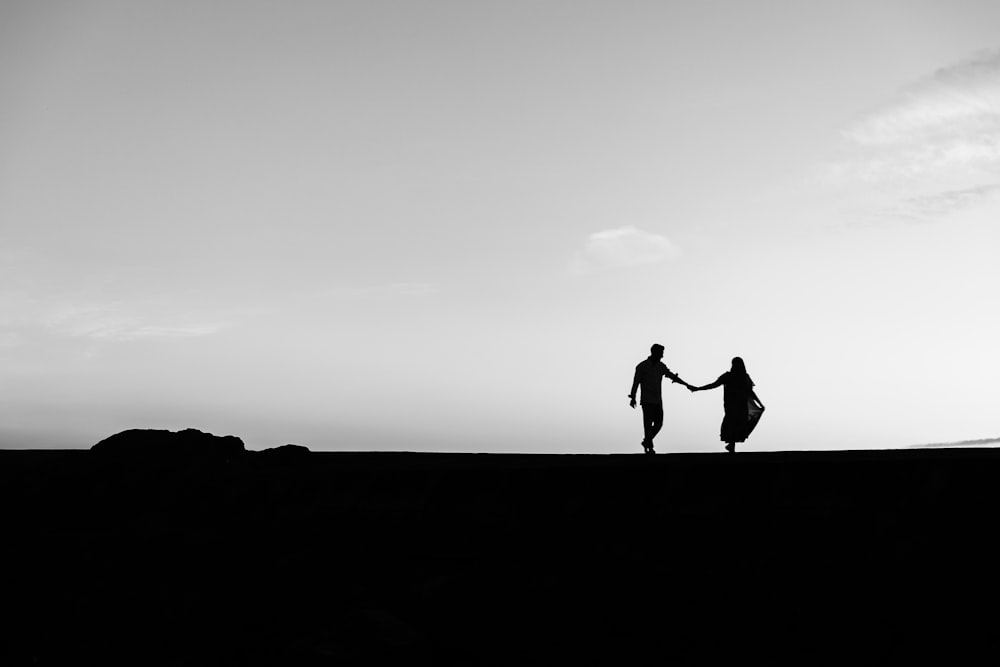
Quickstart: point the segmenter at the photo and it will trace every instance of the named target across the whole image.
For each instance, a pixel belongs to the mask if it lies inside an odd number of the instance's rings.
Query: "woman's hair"
[[[732,359],[731,374],[744,380],[750,388],[754,385],[747,372],[744,361],[741,357],[735,357]]]

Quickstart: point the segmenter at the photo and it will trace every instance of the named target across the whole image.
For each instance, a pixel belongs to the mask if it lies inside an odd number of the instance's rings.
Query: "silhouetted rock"
[[[293,444],[287,444],[279,447],[266,449],[258,452],[260,460],[267,463],[280,464],[291,464],[305,461],[311,452],[307,447]]]
[[[111,436],[94,445],[91,450],[103,456],[133,459],[165,459],[194,458],[216,460],[229,460],[239,457],[245,453],[245,446],[241,439],[235,436],[218,436],[193,429],[187,429],[176,432],[166,430],[144,429],[130,429]]]

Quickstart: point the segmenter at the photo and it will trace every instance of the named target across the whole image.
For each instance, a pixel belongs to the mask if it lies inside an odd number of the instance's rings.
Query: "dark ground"
[[[544,665],[723,664],[737,661],[813,665],[994,662],[1000,643],[998,616],[1000,451],[993,449],[631,456],[476,455],[320,453],[286,448],[221,457],[119,457],[94,451],[0,452],[0,501],[3,507],[1,664],[8,665]]]

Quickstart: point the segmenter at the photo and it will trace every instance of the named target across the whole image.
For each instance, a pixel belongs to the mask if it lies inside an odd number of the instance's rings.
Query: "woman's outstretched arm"
[[[689,386],[692,392],[695,391],[712,389],[723,385],[723,381],[721,377],[713,383],[702,386]]]

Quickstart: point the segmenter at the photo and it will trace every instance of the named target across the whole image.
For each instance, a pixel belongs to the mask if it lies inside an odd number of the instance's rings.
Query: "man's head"
[[[662,359],[664,351],[664,346],[657,344],[653,344],[650,349],[651,351],[650,357],[658,360]]]

